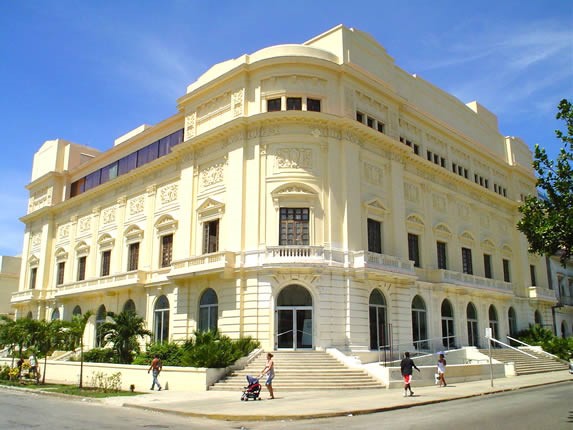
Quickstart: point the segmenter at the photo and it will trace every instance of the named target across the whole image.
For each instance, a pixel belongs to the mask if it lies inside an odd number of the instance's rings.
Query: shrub
[[[93,372],[91,380],[90,385],[97,390],[107,393],[108,392],[119,392],[121,388],[121,371],[108,376],[102,372]]]
[[[94,348],[84,353],[84,362],[107,363],[116,363],[117,361],[116,356],[113,350],[109,348]]]
[[[10,378],[10,367],[6,365],[0,367],[0,380],[9,380]]]
[[[183,357],[183,348],[178,344],[173,342],[165,343],[156,343],[148,344],[145,352],[138,354],[135,358],[132,364],[149,365],[155,354],[159,356],[163,365],[176,366],[184,366]]]
[[[531,345],[541,346],[543,350],[557,356],[562,359],[569,361],[573,356],[573,338],[570,337],[565,339],[555,336],[551,330],[542,327],[538,325],[532,325],[529,329],[519,332],[517,338],[522,341]]]

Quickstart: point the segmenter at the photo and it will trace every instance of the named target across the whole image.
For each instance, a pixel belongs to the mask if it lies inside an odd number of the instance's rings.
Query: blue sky
[[[46,139],[62,138],[104,150],[112,147],[114,139],[143,123],[154,124],[176,112],[176,99],[185,93],[186,87],[213,64],[273,45],[285,43],[301,43],[340,23],[367,32],[383,45],[399,67],[417,74],[465,102],[476,100],[498,115],[501,133],[522,137],[531,147],[539,142],[554,158],[561,144],[554,138],[554,130],[561,125],[555,118],[557,103],[563,98],[573,99],[573,0],[518,1],[508,0],[472,2],[442,0],[426,1],[331,1],[293,0],[286,2],[255,1],[111,0],[88,1],[50,0],[5,1],[0,3],[0,122],[2,126],[2,155],[0,159],[0,255],[17,255],[22,250],[23,224],[17,219],[26,213],[28,195],[25,185],[29,182],[33,155]]]

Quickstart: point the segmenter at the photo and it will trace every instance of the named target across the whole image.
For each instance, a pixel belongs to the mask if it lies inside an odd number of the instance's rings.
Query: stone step
[[[527,350],[525,352],[536,357],[534,358],[510,349],[494,349],[492,352],[492,357],[498,361],[507,362],[514,362],[515,370],[518,375],[540,373],[563,370],[568,366],[544,354],[535,351]],[[483,354],[487,355],[489,351],[481,350]]]
[[[341,388],[346,389],[383,388],[382,384],[362,370],[349,368],[325,352],[313,351],[298,352],[288,351],[276,351],[273,358],[276,368],[275,375],[275,381],[282,391],[336,390]],[[257,376],[266,364],[266,353],[260,353],[246,368],[232,373],[212,386],[209,390],[223,390],[228,391],[235,390],[242,391],[247,384],[246,375]],[[260,384],[264,386],[264,377]]]

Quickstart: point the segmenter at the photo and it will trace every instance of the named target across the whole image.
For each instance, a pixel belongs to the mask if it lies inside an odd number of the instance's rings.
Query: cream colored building
[[[500,135],[496,116],[476,102],[465,104],[426,81],[399,68],[381,45],[366,33],[340,25],[304,43],[271,47],[212,66],[177,101],[178,113],[153,126],[144,125],[117,139],[113,147],[104,153],[63,140],[47,141],[34,156],[28,214],[21,218],[26,225],[20,287],[11,300],[19,316],[68,319],[74,313],[92,310],[97,314],[91,326],[94,345],[98,342],[94,326],[109,312],[130,307],[146,318],[156,340],[181,340],[190,337],[195,329],[215,328],[235,338],[250,335],[260,340],[265,348],[301,349],[334,347],[344,351],[374,351],[379,347],[431,349],[480,344],[488,326],[500,340],[538,320],[550,324],[557,294],[549,286],[545,259],[527,254],[527,241],[515,228],[521,197],[536,191],[531,152],[521,139]]]
[[[19,285],[19,276],[21,260],[21,257],[5,256],[0,256],[0,315],[13,316],[13,310],[11,307],[11,298],[14,293],[18,291]]]

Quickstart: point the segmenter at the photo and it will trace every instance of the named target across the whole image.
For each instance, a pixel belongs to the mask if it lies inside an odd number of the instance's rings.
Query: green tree
[[[559,254],[561,263],[563,267],[572,256],[573,238],[573,106],[568,100],[564,99],[559,103],[556,118],[565,122],[566,131],[556,130],[556,136],[564,143],[556,160],[550,160],[545,149],[536,144],[535,149],[533,167],[537,174],[537,186],[547,197],[527,196],[524,203],[519,209],[523,216],[517,224],[517,228],[528,238],[530,252],[542,255],[552,255]]]
[[[47,357],[54,351],[64,344],[65,336],[65,323],[60,320],[44,321],[46,320],[27,320],[31,322],[28,325],[30,342],[30,346],[34,348],[38,352],[39,356],[44,358],[44,363],[42,375],[42,384],[45,384],[45,379],[47,363]]]
[[[4,347],[9,347],[12,357],[12,366],[14,366],[14,351],[18,351],[19,356],[22,357],[24,348],[30,346],[33,339],[33,328],[35,324],[34,320],[28,319],[23,319],[13,320],[6,316],[0,316],[0,345]]]
[[[119,363],[130,364],[133,360],[135,354],[139,353],[140,349],[140,344],[138,338],[153,335],[150,331],[145,328],[145,320],[140,316],[130,310],[116,314],[112,312],[108,312],[107,316],[113,321],[108,321],[102,324],[102,331],[104,339],[113,344],[113,349],[117,355]]]
[[[75,315],[72,317],[72,321],[66,324],[68,341],[75,350],[79,345],[80,351],[80,366],[79,389],[83,388],[83,375],[84,353],[84,345],[83,341],[85,329],[89,319],[94,314],[90,310],[81,315]]]

